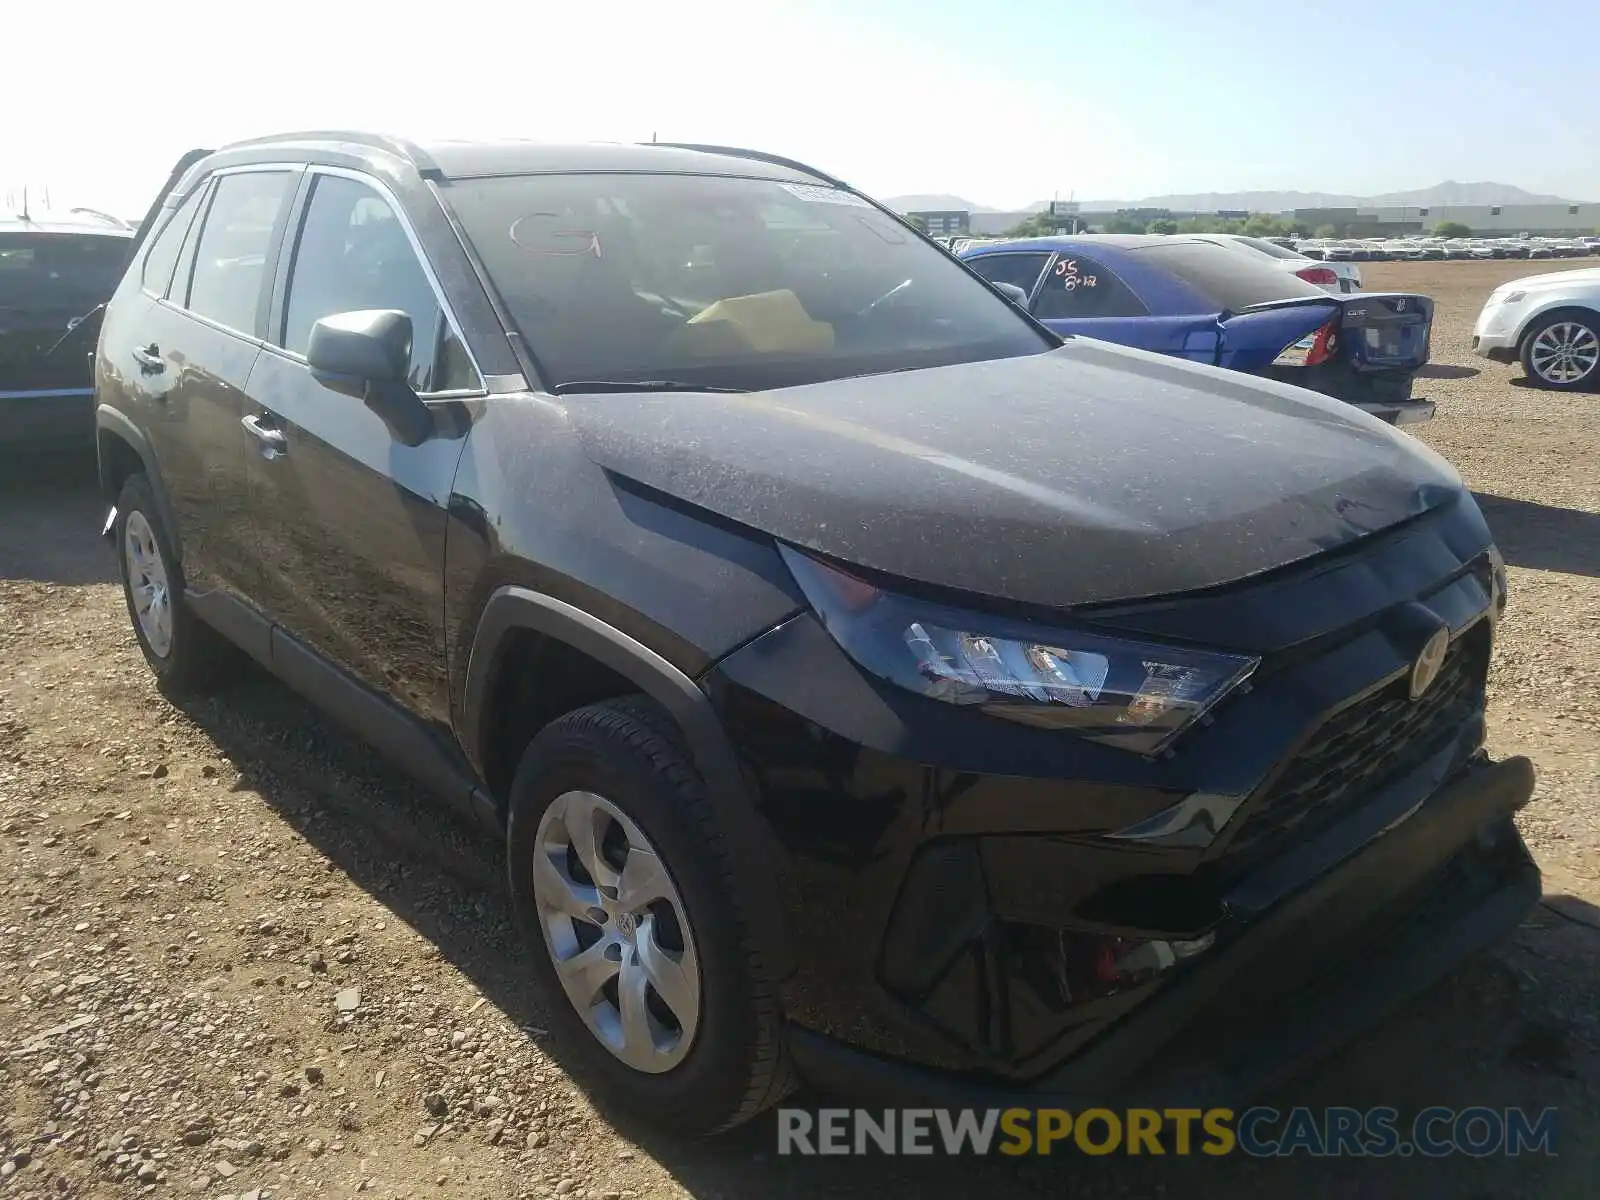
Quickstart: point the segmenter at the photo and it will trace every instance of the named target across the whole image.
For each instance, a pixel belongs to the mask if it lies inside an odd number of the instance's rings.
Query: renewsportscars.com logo
[[[779,1109],[776,1117],[779,1155],[1049,1155],[1053,1153],[1202,1156],[1307,1157],[1510,1156],[1555,1153],[1557,1109],[1547,1107],[1534,1115],[1520,1108],[1424,1108],[1406,1122],[1396,1108],[1251,1108],[1238,1112],[1225,1108],[1114,1109],[1099,1107],[1074,1112],[1059,1108],[963,1109]]]

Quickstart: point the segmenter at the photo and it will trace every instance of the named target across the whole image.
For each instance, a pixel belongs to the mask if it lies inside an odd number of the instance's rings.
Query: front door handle
[[[285,436],[281,431],[262,424],[261,418],[252,414],[241,418],[241,424],[246,431],[260,443],[260,450],[262,457],[270,460],[281,456],[287,452],[287,442]]]
[[[159,346],[152,342],[149,346],[133,348],[132,355],[139,364],[142,373],[149,374],[159,374],[164,372],[166,368],[165,360],[161,357]]]

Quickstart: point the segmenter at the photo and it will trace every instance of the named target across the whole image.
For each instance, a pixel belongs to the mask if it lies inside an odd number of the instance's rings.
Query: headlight
[[[1157,754],[1246,679],[1259,663],[1258,658],[1142,642],[1086,631],[1054,629],[897,595],[842,570],[783,546],[784,560],[829,633],[861,668],[902,688],[946,703],[976,707],[989,714],[1038,727],[1067,730],[1081,737],[1148,755]]]

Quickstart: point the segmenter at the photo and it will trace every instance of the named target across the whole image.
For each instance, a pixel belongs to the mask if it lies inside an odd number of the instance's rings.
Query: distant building
[[[1442,222],[1456,222],[1478,234],[1513,235],[1520,233],[1555,236],[1591,234],[1600,229],[1600,204],[1473,206],[1369,206],[1297,209],[1283,215],[1312,229],[1331,225],[1344,237],[1389,237],[1428,232]]]
[[[1312,230],[1333,225],[1343,237],[1397,237],[1429,232],[1442,221],[1457,222],[1480,234],[1499,235],[1573,236],[1600,233],[1600,204],[1559,204],[1490,206],[1369,206],[1306,208],[1275,214]],[[942,236],[1000,236],[1036,215],[1036,210],[989,212],[945,210],[906,214],[923,218],[930,234]],[[1098,228],[1114,215],[1144,225],[1156,219],[1182,220],[1196,216],[1243,219],[1248,213],[1178,211],[1151,207],[1077,213],[1077,218],[1085,228]],[[1065,228],[1068,219],[1058,214]]]
[[[1150,207],[1112,210],[1093,210],[1056,214],[1063,230],[1069,228],[1069,223],[1075,219],[1081,231],[1099,229],[1109,218],[1118,217],[1133,221],[1143,226],[1154,220],[1165,219],[1181,220],[1196,216],[1216,216],[1213,212],[1202,213]],[[971,232],[979,236],[995,236],[1003,234],[1036,214],[1035,210],[1015,212],[989,212],[968,214]]]
[[[1033,211],[1017,211],[1013,212],[976,212],[968,214],[969,229],[972,234],[980,236],[997,236],[1005,233],[1035,215]]]
[[[971,214],[963,210],[932,210],[930,211],[914,211],[903,214],[907,217],[919,219],[930,236],[964,236],[970,233],[970,220]]]

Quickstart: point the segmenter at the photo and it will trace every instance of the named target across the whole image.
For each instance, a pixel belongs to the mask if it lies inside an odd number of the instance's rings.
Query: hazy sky
[[[1060,195],[1128,199],[1172,191],[1287,189],[1371,193],[1485,178],[1573,198],[1600,200],[1600,65],[1593,8],[1567,0],[1410,0],[1402,4],[1330,4],[1327,0],[1222,1],[944,0],[590,0],[586,3],[500,0],[273,0],[248,6],[197,0],[32,0],[7,7],[0,145],[0,202],[23,181],[50,186],[53,205],[90,204],[137,217],[183,149],[292,128],[365,127],[424,137],[520,136],[548,140],[693,140],[745,145],[802,158],[878,195],[947,190],[1001,208]]]

